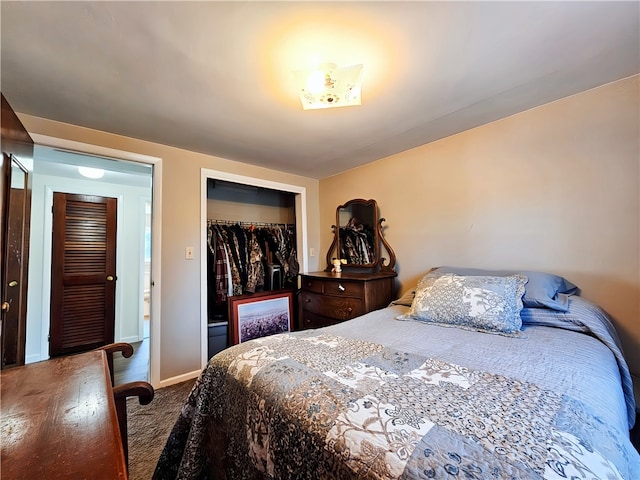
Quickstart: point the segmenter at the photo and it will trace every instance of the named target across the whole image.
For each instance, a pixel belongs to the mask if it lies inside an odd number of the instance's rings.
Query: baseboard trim
[[[125,337],[121,338],[120,342],[123,342],[131,344],[132,343],[136,343],[142,340],[137,336],[131,336],[129,337]]]
[[[162,380],[160,382],[159,388],[167,387],[190,379],[197,378],[200,374],[202,370],[196,370],[177,376]]]
[[[39,354],[34,354],[26,356],[25,360],[25,364],[35,363],[40,361],[42,360],[42,356]]]

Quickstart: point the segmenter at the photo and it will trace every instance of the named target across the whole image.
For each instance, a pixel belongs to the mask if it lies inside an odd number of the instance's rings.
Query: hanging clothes
[[[260,246],[256,235],[253,228],[247,235],[248,241],[247,249],[249,254],[247,269],[247,280],[245,290],[250,293],[254,293],[260,290],[264,287],[264,283],[265,271],[263,263],[264,254]]]
[[[364,226],[357,218],[351,218],[346,226],[339,228],[340,246],[340,258],[344,259],[351,264],[367,264],[372,263],[375,255],[374,248],[374,235],[373,228],[369,226]]]
[[[216,300],[217,303],[222,303],[226,301],[228,296],[232,294],[232,289],[230,289],[230,279],[232,276],[229,260],[228,252],[218,228],[215,229],[210,229],[209,232],[215,237],[215,262],[214,266],[215,282]]]
[[[299,269],[295,245],[296,241],[294,225],[261,223],[260,224],[209,220],[208,225],[209,256],[208,267],[208,289],[213,291],[216,295],[209,294],[209,299],[215,298],[215,303],[219,306],[227,301],[228,296],[245,294],[263,291],[265,287],[265,274],[268,265],[280,265],[283,276],[283,286],[290,287],[296,286]]]
[[[226,304],[228,296],[233,294],[231,281],[232,275],[228,252],[220,231],[216,226],[209,225],[207,236],[207,273],[209,271],[207,285],[207,299],[208,319],[217,320],[223,319],[226,315],[226,308],[219,308]]]

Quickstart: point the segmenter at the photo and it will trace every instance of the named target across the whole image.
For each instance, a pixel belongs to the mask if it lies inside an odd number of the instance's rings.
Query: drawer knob
[[[310,303],[311,301],[311,299],[307,298],[305,300],[306,303]]]
[[[350,306],[347,310],[348,313],[351,313],[353,310]]]
[[[346,291],[345,290],[345,287],[343,285],[339,284],[338,287],[338,289],[342,292]]]

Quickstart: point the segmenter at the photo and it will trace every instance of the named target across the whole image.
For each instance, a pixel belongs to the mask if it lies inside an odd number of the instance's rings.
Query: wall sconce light
[[[104,174],[104,170],[102,169],[82,166],[78,166],[78,171],[82,176],[93,179],[97,179],[102,178]]]
[[[294,71],[297,83],[298,91],[304,110],[361,105],[361,89],[363,64],[339,68],[334,63],[325,63],[315,69]]]

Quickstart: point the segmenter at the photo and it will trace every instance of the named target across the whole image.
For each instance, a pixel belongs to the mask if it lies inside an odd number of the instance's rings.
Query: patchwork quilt
[[[216,478],[232,480],[249,479],[419,479],[442,478],[486,479],[640,479],[640,457],[630,444],[627,433],[603,422],[588,406],[562,392],[548,390],[533,383],[485,371],[471,369],[426,356],[400,351],[380,344],[317,330],[276,335],[236,345],[213,357],[197,381],[178,418],[156,468],[154,479],[183,479]]]

